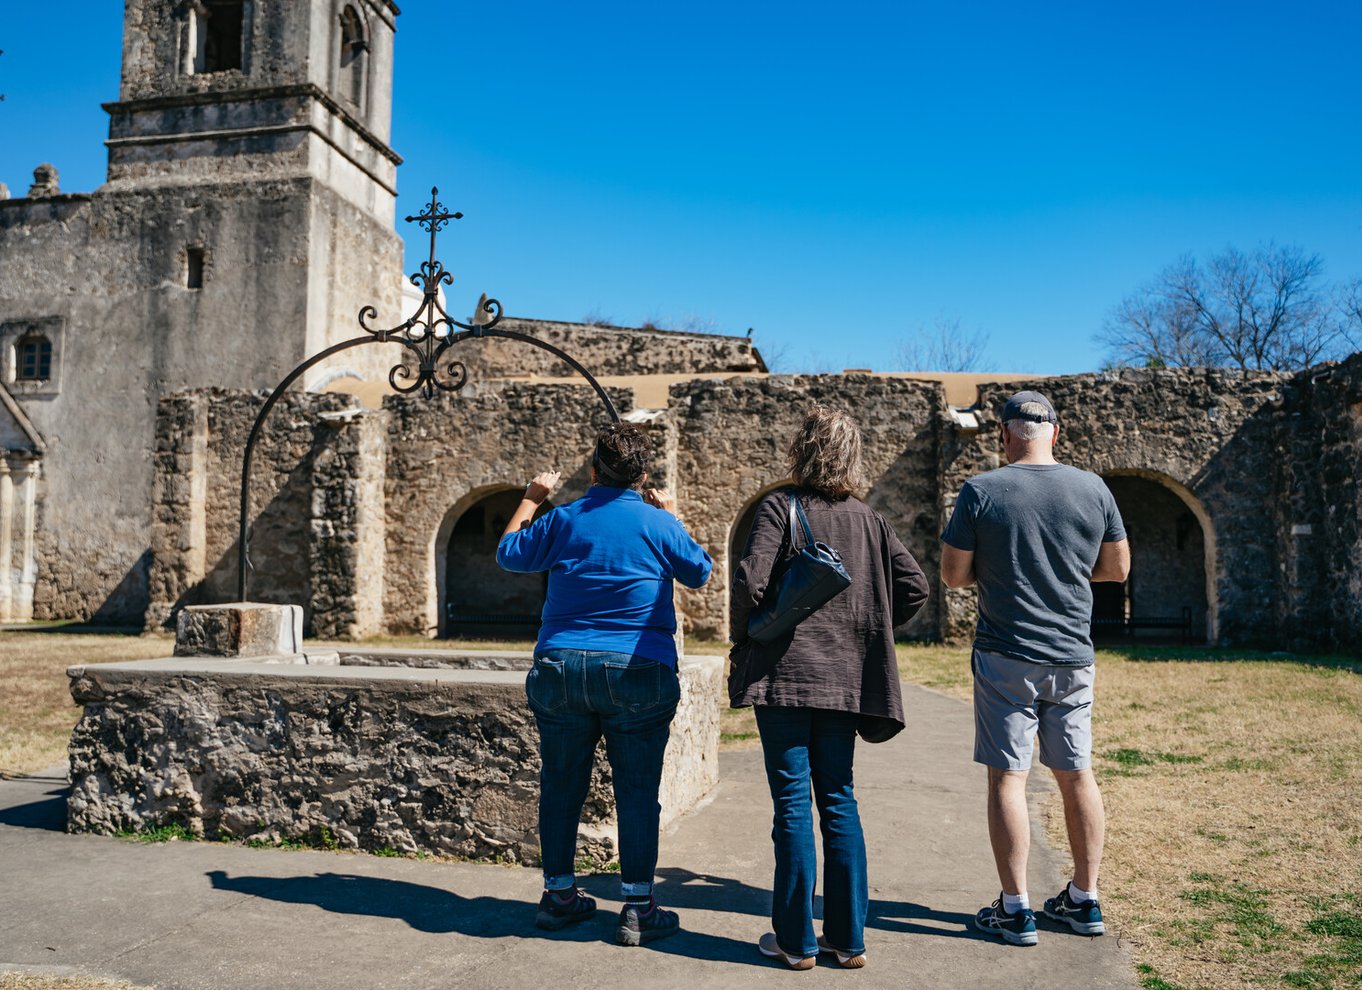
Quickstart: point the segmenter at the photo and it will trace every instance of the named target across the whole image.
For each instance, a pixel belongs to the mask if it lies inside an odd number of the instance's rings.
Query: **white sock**
[[[1023,909],[1029,909],[1029,900],[1027,892],[1025,891],[1015,895],[1004,892],[1002,895],[1003,909],[1007,914],[1014,914]]]
[[[1098,900],[1097,890],[1088,891],[1080,889],[1070,880],[1068,887],[1068,894],[1071,901],[1075,904],[1081,904],[1089,900],[1094,901]]]

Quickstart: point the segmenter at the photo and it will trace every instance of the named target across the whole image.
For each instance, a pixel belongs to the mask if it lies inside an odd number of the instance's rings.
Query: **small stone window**
[[[242,68],[244,0],[197,0],[190,5],[185,48],[185,69],[190,74],[203,74]]]
[[[205,250],[201,247],[188,247],[186,254],[186,287],[190,289],[201,289],[203,285],[205,262]]]
[[[339,89],[342,95],[357,107],[363,106],[366,57],[368,45],[364,32],[364,24],[354,6],[346,5],[340,17],[340,68]]]
[[[51,340],[40,334],[30,334],[20,339],[15,346],[15,380],[23,382],[45,382],[51,378],[53,350]]]

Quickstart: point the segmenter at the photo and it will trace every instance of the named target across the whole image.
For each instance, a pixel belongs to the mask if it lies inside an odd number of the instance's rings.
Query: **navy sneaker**
[[[1003,908],[1001,895],[991,906],[981,909],[974,917],[972,923],[976,930],[1000,939],[1010,944],[1022,946],[1032,946],[1039,943],[1033,910],[1022,909],[1015,913],[1008,913]]]
[[[1054,921],[1068,924],[1072,930],[1078,933],[1093,936],[1104,935],[1105,929],[1102,915],[1098,901],[1092,899],[1076,904],[1071,898],[1067,884],[1060,894],[1044,901],[1043,914]]]
[[[585,895],[574,886],[563,892],[544,891],[539,904],[535,922],[537,928],[554,931],[594,916],[598,910],[595,900]]]
[[[620,912],[616,936],[616,943],[626,946],[636,946],[672,935],[680,930],[679,917],[675,912],[665,910],[659,907],[654,899],[646,903],[626,902]]]

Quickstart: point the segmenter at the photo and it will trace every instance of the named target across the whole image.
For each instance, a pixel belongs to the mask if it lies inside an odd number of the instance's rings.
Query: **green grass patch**
[[[738,731],[734,732],[721,732],[720,737],[721,742],[746,741],[759,738],[759,733],[754,731]]]
[[[1240,945],[1247,949],[1262,949],[1283,936],[1285,930],[1266,910],[1268,891],[1249,887],[1239,883],[1222,883],[1218,877],[1211,879],[1213,875],[1193,873],[1191,879],[1208,885],[1182,892],[1179,896],[1190,904],[1205,909],[1206,915],[1199,919],[1185,919],[1190,924],[1195,921],[1208,922],[1207,936],[1222,924]]]
[[[182,824],[172,823],[138,830],[128,830],[116,832],[117,837],[133,841],[151,844],[162,843],[173,841],[197,841],[197,836]]]

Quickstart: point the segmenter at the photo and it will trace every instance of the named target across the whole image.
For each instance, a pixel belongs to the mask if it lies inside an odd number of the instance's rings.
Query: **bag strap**
[[[795,521],[797,517],[807,545],[813,545],[815,541],[805,513],[794,491],[789,494],[790,506],[790,527],[792,551],[796,549],[794,544],[795,528]]]

